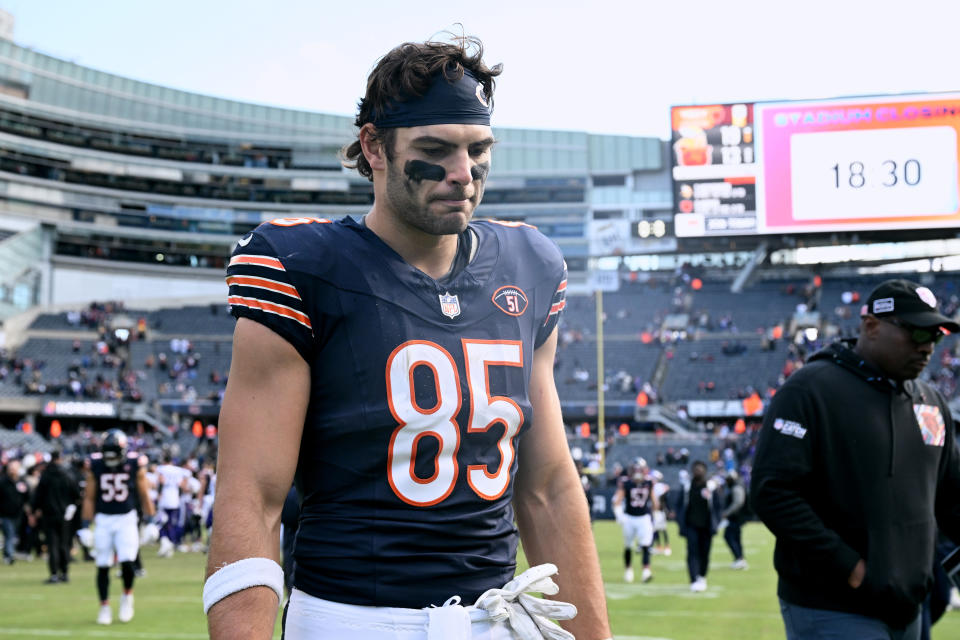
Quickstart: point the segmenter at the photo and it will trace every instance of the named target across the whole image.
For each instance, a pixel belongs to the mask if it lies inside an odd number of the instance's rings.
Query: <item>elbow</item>
[[[749,497],[751,508],[758,518],[764,521],[764,515],[766,514],[768,505],[768,493],[762,489],[761,483],[758,483],[751,489]]]

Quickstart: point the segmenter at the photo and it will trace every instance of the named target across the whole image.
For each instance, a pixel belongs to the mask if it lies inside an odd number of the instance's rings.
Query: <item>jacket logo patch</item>
[[[915,404],[913,406],[918,425],[925,444],[929,445],[942,447],[944,445],[946,433],[945,423],[939,407],[935,405]]]
[[[803,439],[807,433],[807,429],[802,427],[800,423],[793,421],[777,418],[773,424],[773,428],[784,435],[792,436],[798,439]]]
[[[452,319],[460,315],[461,311],[459,301],[457,295],[452,295],[448,292],[439,296],[441,311],[444,315]]]
[[[493,303],[502,311],[507,314],[513,316],[520,316],[526,311],[528,304],[528,300],[526,294],[518,287],[511,285],[501,287],[493,294],[492,299]]]

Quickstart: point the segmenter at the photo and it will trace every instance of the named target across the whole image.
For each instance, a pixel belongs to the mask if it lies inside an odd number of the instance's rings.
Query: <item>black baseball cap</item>
[[[926,287],[904,279],[896,279],[883,282],[872,291],[861,311],[861,315],[871,314],[880,318],[895,317],[912,326],[924,328],[931,327],[942,327],[953,333],[960,332],[960,324],[937,311],[938,302],[932,291]]]

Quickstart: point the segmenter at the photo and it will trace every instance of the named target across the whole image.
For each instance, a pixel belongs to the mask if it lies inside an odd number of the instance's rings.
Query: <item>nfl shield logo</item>
[[[460,315],[461,312],[459,302],[457,295],[452,295],[447,292],[447,293],[439,295],[441,310],[444,315],[452,319]]]

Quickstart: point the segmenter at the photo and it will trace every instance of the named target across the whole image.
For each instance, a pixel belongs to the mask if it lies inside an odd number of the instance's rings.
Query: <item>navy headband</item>
[[[461,78],[454,81],[447,79],[442,69],[432,77],[430,86],[424,95],[406,100],[392,102],[381,112],[372,113],[371,123],[378,128],[409,127],[439,124],[467,124],[490,125],[490,111],[483,87],[469,71],[465,70]]]

